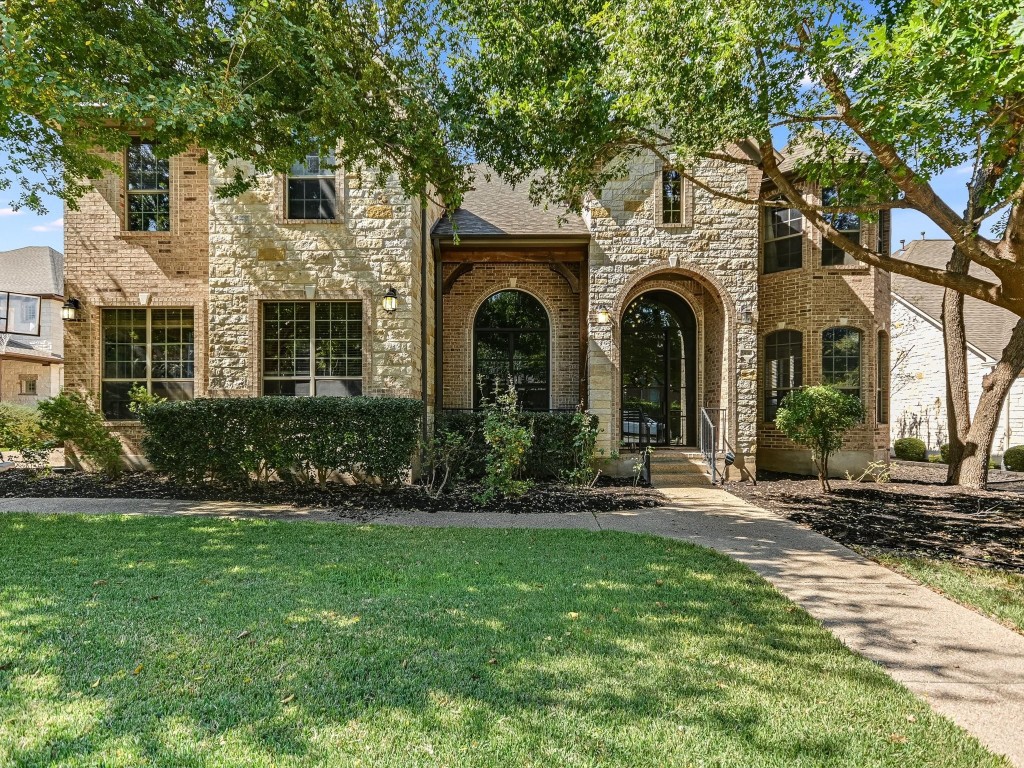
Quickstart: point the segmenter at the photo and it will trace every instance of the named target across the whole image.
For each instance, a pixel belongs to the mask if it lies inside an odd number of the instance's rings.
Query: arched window
[[[803,385],[802,334],[794,330],[780,330],[767,335],[765,339],[765,421],[774,421],[779,406],[787,394]]]
[[[891,371],[889,337],[885,331],[879,331],[877,341],[877,355],[876,420],[878,424],[889,424],[890,381]]]
[[[769,207],[765,211],[764,273],[771,273],[802,268],[803,230],[803,216],[796,208],[785,208]]]
[[[823,218],[834,228],[855,243],[860,243],[861,224],[859,216],[852,212],[824,213]],[[854,258],[837,246],[822,237],[822,266],[832,266],[858,263]],[[822,195],[822,205],[826,207],[838,207],[841,203],[837,188],[824,188]]]
[[[478,311],[474,323],[474,407],[479,407],[482,400],[493,400],[496,392],[504,391],[510,378],[514,384],[521,407],[527,410],[548,410],[550,403],[549,359],[550,326],[548,316],[540,302],[528,293],[516,290],[506,290],[494,294],[487,298]]]
[[[859,330],[847,327],[837,327],[824,330],[822,337],[822,383],[834,387],[847,394],[860,398],[861,394],[861,334]]]

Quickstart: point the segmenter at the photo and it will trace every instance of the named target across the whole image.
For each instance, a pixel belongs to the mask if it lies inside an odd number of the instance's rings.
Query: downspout
[[[427,265],[427,206],[425,190],[421,200],[421,309],[421,396],[423,404],[422,437],[425,445],[428,438],[428,418],[429,407],[428,384],[428,336],[427,321],[428,317],[427,300],[429,293],[427,289],[428,270]]]

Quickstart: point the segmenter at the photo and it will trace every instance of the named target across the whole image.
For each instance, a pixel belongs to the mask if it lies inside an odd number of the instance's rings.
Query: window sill
[[[870,271],[870,266],[865,264],[858,263],[856,264],[829,265],[821,265],[821,270],[827,273],[831,272],[844,273],[857,273],[868,274]]]
[[[173,230],[153,231],[131,230],[122,229],[119,233],[120,239],[147,239],[173,236]]]
[[[344,219],[340,218],[328,219],[303,219],[279,218],[278,223],[285,226],[326,226],[331,227],[344,224]]]

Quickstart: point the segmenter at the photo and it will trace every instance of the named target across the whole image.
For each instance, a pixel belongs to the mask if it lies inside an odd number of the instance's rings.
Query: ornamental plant
[[[482,503],[488,503],[496,498],[519,498],[529,490],[531,483],[523,478],[528,453],[534,438],[532,425],[520,411],[514,383],[510,380],[506,391],[496,396],[495,401],[486,405],[483,426],[483,437],[488,449],[485,465],[485,472],[482,482],[484,489],[477,499]]]
[[[829,480],[829,459],[842,447],[844,434],[864,419],[864,410],[860,399],[843,393],[831,386],[814,386],[792,391],[783,401],[777,413],[775,422],[778,429],[792,441],[809,449],[817,470],[822,493],[831,493],[832,489]]]
[[[20,455],[21,463],[37,470],[45,470],[48,453],[56,446],[52,436],[46,433],[40,425],[38,412],[34,409],[7,403],[0,403],[0,452],[5,451],[14,452]]]
[[[110,431],[104,423],[103,417],[93,406],[90,398],[78,392],[64,391],[59,395],[42,401],[37,405],[40,416],[40,425],[43,430],[53,435],[56,440],[67,443],[83,457],[107,475],[115,477],[123,472],[121,443]]]

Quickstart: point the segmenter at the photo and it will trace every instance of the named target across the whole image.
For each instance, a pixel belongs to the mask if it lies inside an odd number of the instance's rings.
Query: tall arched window
[[[770,207],[765,210],[764,262],[763,270],[765,274],[802,268],[803,230],[803,217],[799,210],[789,207],[784,208]]]
[[[847,394],[860,398],[861,394],[861,334],[859,330],[847,327],[837,327],[824,330],[822,337],[822,383],[834,387]]]
[[[474,407],[479,407],[482,400],[493,400],[496,391],[504,391],[510,378],[516,389],[521,407],[527,410],[547,410],[550,404],[549,353],[550,325],[548,315],[538,300],[529,294],[518,290],[506,290],[494,294],[487,298],[478,311],[474,323]]]
[[[774,421],[779,406],[787,394],[803,385],[802,334],[797,330],[780,330],[767,335],[765,339],[765,421]]]

